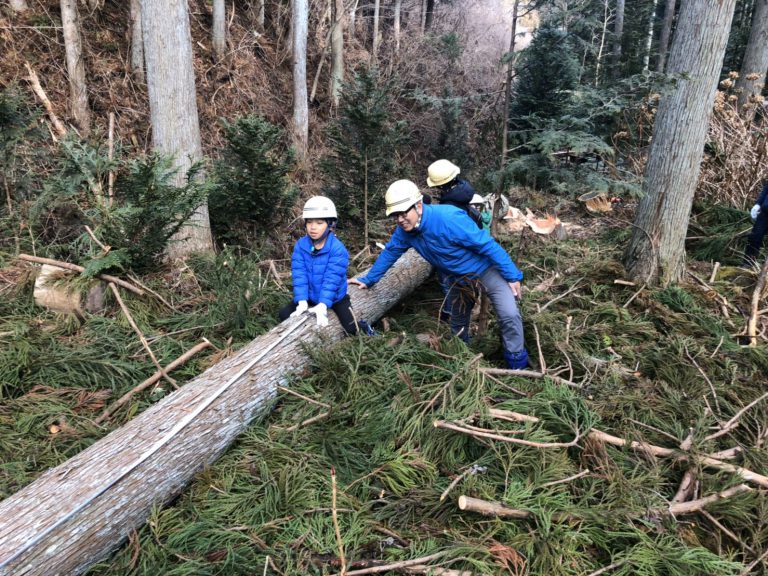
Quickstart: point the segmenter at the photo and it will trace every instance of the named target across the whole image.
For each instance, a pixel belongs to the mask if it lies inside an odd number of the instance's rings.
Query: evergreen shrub
[[[225,144],[221,157],[214,165],[214,185],[209,198],[209,210],[212,229],[218,241],[246,245],[254,239],[267,234],[287,215],[298,197],[298,188],[290,181],[289,174],[295,167],[295,152],[287,143],[285,131],[257,114],[237,118],[233,123],[223,121]]]

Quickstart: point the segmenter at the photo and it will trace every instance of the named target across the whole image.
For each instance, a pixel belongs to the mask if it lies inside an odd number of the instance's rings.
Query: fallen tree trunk
[[[288,374],[307,364],[302,346],[316,341],[319,334],[324,345],[336,342],[344,336],[335,315],[329,314],[330,327],[318,328],[309,316],[288,320],[243,348],[235,355],[214,366],[132,420],[73,458],[44,473],[34,482],[0,503],[0,576],[79,574],[119,546],[131,531],[143,524],[154,506],[163,505],[179,494],[198,472],[218,458],[255,417],[265,409]],[[374,320],[424,281],[430,272],[430,266],[411,250],[400,260],[375,287],[369,290],[350,289],[353,307],[359,317]]]

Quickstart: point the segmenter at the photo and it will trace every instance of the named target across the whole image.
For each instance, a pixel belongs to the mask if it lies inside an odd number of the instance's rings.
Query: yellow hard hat
[[[443,159],[433,162],[428,168],[428,174],[427,183],[429,187],[433,187],[440,186],[449,182],[460,174],[460,168],[448,160]]]
[[[402,179],[394,182],[390,185],[385,194],[386,210],[386,215],[389,216],[393,213],[398,212],[403,212],[409,209],[415,204],[422,201],[423,197],[417,185],[411,181],[406,179]]]

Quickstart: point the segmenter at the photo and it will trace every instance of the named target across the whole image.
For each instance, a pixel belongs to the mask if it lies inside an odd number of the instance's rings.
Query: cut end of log
[[[458,505],[460,510],[466,510],[468,506],[468,504],[467,497],[464,495],[460,495],[458,501]]]

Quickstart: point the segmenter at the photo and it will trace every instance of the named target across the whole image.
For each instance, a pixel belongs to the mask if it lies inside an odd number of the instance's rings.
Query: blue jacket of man
[[[344,297],[347,293],[347,282],[346,278],[349,261],[349,254],[342,242],[330,231],[321,250],[314,250],[312,240],[307,236],[300,238],[294,248],[292,255],[292,277],[294,302],[305,300],[317,303],[324,303],[329,308]]]
[[[367,275],[358,279],[369,287],[379,281],[390,267],[410,248],[414,248],[421,256],[441,272],[458,276],[468,275],[474,277],[481,275],[493,265],[507,282],[515,282],[523,279],[523,275],[503,248],[490,236],[489,232],[478,228],[464,210],[448,205],[424,205],[419,227],[414,232],[405,232],[399,225],[393,235]]]

